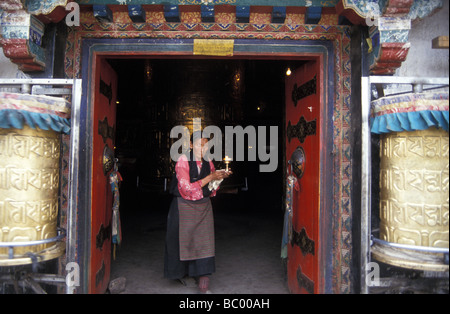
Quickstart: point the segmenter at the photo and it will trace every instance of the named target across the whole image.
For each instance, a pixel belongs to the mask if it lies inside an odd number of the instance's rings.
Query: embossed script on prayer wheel
[[[31,263],[34,260],[43,261],[55,258],[64,254],[65,244],[54,240],[62,237],[58,233],[58,215],[59,199],[61,132],[68,133],[70,129],[70,109],[67,102],[60,98],[22,94],[0,93],[0,266],[11,266]],[[36,258],[30,258],[34,253]]]
[[[448,132],[433,127],[423,131],[404,132],[384,134],[381,138],[380,195],[380,239],[390,242],[418,246],[449,248],[449,137]]]
[[[24,126],[24,130],[14,129],[0,129],[0,237],[3,242],[25,242],[51,238],[56,236],[58,207],[59,171],[60,141],[59,134],[53,131],[45,131]],[[20,255],[29,252],[39,252],[51,244],[44,244],[35,246],[15,248],[14,253]],[[0,249],[0,255],[7,255],[7,248]]]

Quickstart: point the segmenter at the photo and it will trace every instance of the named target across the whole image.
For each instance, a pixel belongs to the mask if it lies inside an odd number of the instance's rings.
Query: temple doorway
[[[286,71],[302,65],[306,61],[271,60],[212,59],[108,59],[118,78],[115,151],[123,181],[120,190],[123,237],[122,244],[112,253],[111,280],[124,276],[128,282],[124,293],[196,293],[195,287],[186,286],[163,278],[164,246],[167,214],[172,196],[167,192],[175,164],[170,158],[170,146],[177,140],[169,138],[170,130],[177,125],[191,125],[193,117],[202,117],[202,127],[216,125],[223,131],[226,126],[253,126],[257,130],[259,126],[276,126],[278,131],[278,143],[270,143],[267,133],[267,145],[277,144],[277,166],[274,172],[259,172],[262,161],[233,161],[230,166],[234,172],[233,177],[223,184],[217,196],[212,199],[215,218],[216,242],[216,271],[211,280],[211,290],[215,293],[288,293],[285,265],[280,257],[284,209],[284,145],[285,85]],[[225,167],[221,162],[215,162],[216,169]],[[246,139],[245,145],[249,150],[254,149]]]

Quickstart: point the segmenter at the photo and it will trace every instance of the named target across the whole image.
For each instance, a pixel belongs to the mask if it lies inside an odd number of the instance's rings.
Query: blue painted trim
[[[56,132],[61,132],[69,135],[71,126],[70,119],[63,118],[53,114],[32,112],[25,110],[2,109],[4,110],[0,110],[0,128],[10,128],[23,129],[25,124],[34,129],[39,128],[43,130],[52,130]]]
[[[377,134],[381,134],[394,132],[415,131],[425,130],[431,127],[440,128],[448,132],[449,130],[449,111],[423,110],[424,111],[405,112],[393,113],[375,117],[370,119],[371,128],[371,132]]]
[[[201,5],[201,18],[203,23],[214,23],[215,21],[215,13],[214,6],[210,5]]]
[[[286,17],[286,7],[273,7],[272,15],[272,19],[271,22],[273,23],[280,24],[284,24]]]
[[[250,6],[236,6],[236,23],[249,23],[250,11]]]
[[[146,14],[141,5],[128,5],[128,13],[131,20],[135,23],[145,23],[146,21]]]
[[[167,22],[172,23],[179,23],[180,21],[180,15],[178,5],[164,5],[164,15]]]
[[[322,11],[322,7],[307,7],[305,18],[305,24],[318,24],[321,18]]]
[[[104,5],[94,5],[93,8],[94,17],[101,23],[102,22],[113,22],[113,15],[111,10],[108,6]]]

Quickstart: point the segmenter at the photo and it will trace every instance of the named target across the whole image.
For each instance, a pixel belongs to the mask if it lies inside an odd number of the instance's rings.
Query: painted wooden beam
[[[449,36],[441,36],[434,38],[432,41],[432,48],[435,49],[449,49]]]
[[[164,5],[164,15],[167,22],[175,23],[179,23],[180,21],[180,16],[179,9],[178,5]]]
[[[203,23],[214,23],[215,21],[214,10],[214,6],[210,5],[202,5],[201,8],[201,19]]]
[[[236,23],[236,7],[231,5],[217,5],[219,6],[214,6],[215,14],[215,23],[223,24]]]
[[[271,22],[274,23],[284,24],[286,17],[286,7],[282,7],[278,6],[277,7],[273,7],[272,16]]]
[[[312,7],[307,7],[306,11],[305,22],[307,24],[318,24],[321,18],[322,12],[322,7],[314,7],[310,6]]]
[[[236,23],[249,23],[250,13],[250,6],[236,6]]]
[[[268,0],[212,0],[212,2],[207,1],[209,5],[221,5],[228,4],[238,6],[286,6],[303,7],[307,6],[320,7],[334,7],[340,0]],[[109,4],[138,5],[139,4],[152,4],[175,5],[202,5],[206,1],[198,0],[83,0],[81,4],[100,4],[104,5]]]
[[[146,14],[144,9],[143,11],[142,5],[128,5],[128,13],[131,20],[135,23],[145,23],[146,21]]]
[[[93,10],[94,16],[100,23],[105,22],[113,22],[113,15],[111,9],[106,5],[93,5]]]

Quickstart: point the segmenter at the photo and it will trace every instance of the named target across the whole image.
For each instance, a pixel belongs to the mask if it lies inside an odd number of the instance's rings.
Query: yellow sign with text
[[[193,54],[196,55],[222,56],[233,56],[234,48],[234,40],[207,39],[194,39],[194,43]]]

